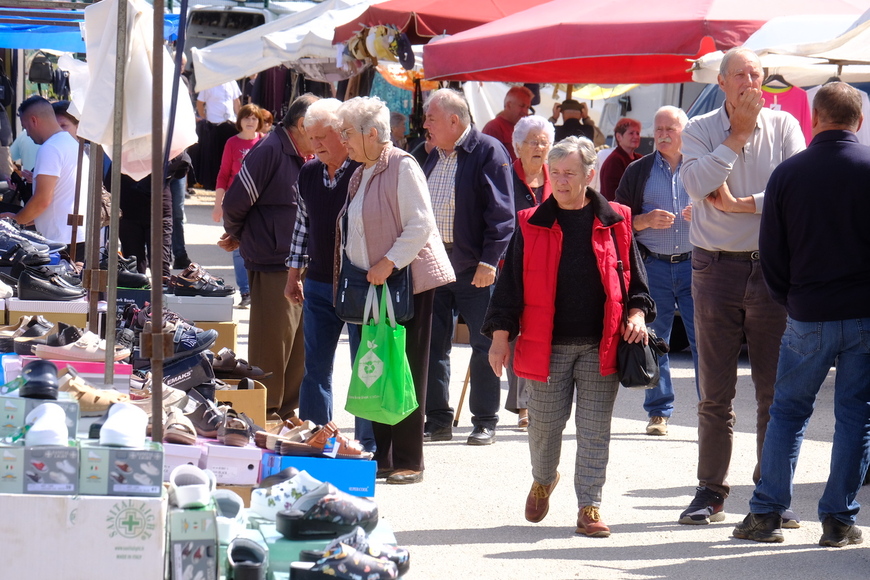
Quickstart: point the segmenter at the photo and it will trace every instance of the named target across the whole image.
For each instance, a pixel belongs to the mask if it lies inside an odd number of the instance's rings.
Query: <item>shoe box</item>
[[[164,306],[185,318],[199,323],[206,322],[220,322],[233,320],[233,306],[234,296],[219,297],[209,296],[186,296],[164,295]]]
[[[215,396],[219,405],[229,403],[233,409],[240,413],[244,413],[257,425],[264,428],[266,427],[266,388],[260,381],[252,381],[254,385],[254,389],[243,389],[215,390]],[[230,385],[238,386],[239,380],[231,379],[223,381]]]
[[[256,485],[237,485],[217,484],[217,490],[223,489],[234,492],[243,500],[245,508],[250,508],[252,493]]]
[[[59,373],[68,367],[74,369],[87,383],[96,388],[113,388],[124,393],[128,393],[133,369],[132,365],[118,362],[113,364],[113,384],[108,386],[105,382],[105,375],[106,367],[104,362],[51,360],[57,367]],[[34,356],[20,356],[21,368],[29,362],[42,359]],[[11,372],[15,372],[14,367],[10,367]]]
[[[305,470],[314,478],[331,483],[340,490],[355,496],[366,497],[373,497],[375,493],[376,462],[371,460],[326,458],[278,455],[271,452],[264,452],[262,459],[261,480],[280,471],[289,467],[294,467],[300,471]]]
[[[196,578],[211,579],[217,578],[219,557],[216,513],[213,505],[205,508],[187,509],[171,507],[169,511],[168,523],[169,537],[170,579],[175,580],[187,580]]]
[[[16,436],[25,425],[25,420],[28,414],[36,407],[47,402],[56,403],[63,408],[67,416],[67,426],[69,430],[69,437],[73,440],[76,436],[79,420],[79,406],[77,401],[70,399],[66,393],[60,393],[58,400],[32,399],[6,395],[0,396],[0,437]]]
[[[193,445],[186,445],[170,443],[164,443],[163,481],[168,482],[171,471],[180,465],[188,464],[198,466],[202,450],[199,446]]]
[[[239,485],[255,485],[258,481],[263,450],[252,445],[240,447],[225,446],[214,440],[205,440],[199,439],[196,444],[202,451],[199,461],[199,467],[203,469],[210,469],[215,475],[218,484]]]
[[[273,572],[273,579],[282,578],[275,571],[288,571],[292,562],[299,561],[299,555],[304,550],[315,550],[322,551],[333,539],[326,539],[299,541],[287,540],[277,529],[274,521],[252,517],[251,525],[259,531],[268,546],[270,568]],[[390,545],[397,545],[393,530],[388,521],[381,517],[376,528],[368,535],[373,544]]]
[[[167,496],[150,498],[44,495],[40,496],[0,494],[0,511],[3,515],[3,524],[0,528],[0,543],[3,547],[3,577],[40,579],[57,578],[87,578],[91,580],[155,580],[164,578],[166,563],[166,530]]]
[[[37,446],[25,446],[19,439],[19,444],[0,444],[0,456],[2,456],[2,476],[0,476],[0,494],[32,494],[75,495],[78,491],[79,469],[79,447],[74,443],[68,446],[55,445]]]
[[[18,320],[21,316],[30,315],[41,315],[53,323],[63,322],[81,328],[87,328],[89,303],[86,298],[68,301],[21,300],[16,298],[10,298],[5,300],[8,313],[8,320]]]
[[[221,322],[211,321],[196,321],[193,325],[204,330],[214,330],[218,332],[218,337],[215,343],[210,349],[214,352],[218,352],[225,347],[235,351],[237,348],[238,324],[233,321],[225,321]]]
[[[134,304],[140,308],[144,308],[146,303],[151,301],[151,289],[140,289],[118,288],[116,291],[116,315],[119,319],[129,304]]]
[[[160,443],[147,441],[144,448],[128,448],[101,446],[95,441],[83,441],[80,445],[80,460],[79,493],[85,495],[159,497],[163,489],[163,468],[164,452]]]

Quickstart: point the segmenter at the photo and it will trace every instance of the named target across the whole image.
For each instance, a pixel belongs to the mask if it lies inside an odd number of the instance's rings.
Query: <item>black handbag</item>
[[[28,76],[30,82],[38,84],[52,84],[54,81],[54,69],[52,64],[46,55],[39,51],[33,58],[30,65]]]
[[[336,315],[346,322],[356,324],[365,324],[364,313],[367,294],[370,284],[367,279],[367,271],[353,265],[348,258],[345,249],[346,241],[345,237],[348,225],[348,220],[346,212],[342,219],[342,258],[334,302]],[[387,279],[393,303],[396,323],[404,323],[412,319],[414,315],[413,294],[410,265],[393,272]],[[378,293],[378,298],[382,298],[382,286]]]
[[[628,343],[621,337],[617,350],[618,376],[619,381],[624,387],[632,389],[649,389],[657,386],[660,378],[659,357],[669,352],[669,347],[664,340],[656,336],[653,330],[648,328],[648,343],[639,342],[633,343]],[[628,297],[623,275],[624,271],[624,264],[621,258],[615,232],[612,228],[611,231],[617,257],[616,269],[619,280],[623,304],[623,323],[627,325],[628,319],[627,311]]]

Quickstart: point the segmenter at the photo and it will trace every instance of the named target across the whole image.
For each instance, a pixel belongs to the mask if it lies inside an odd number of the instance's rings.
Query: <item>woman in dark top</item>
[[[536,523],[546,517],[552,492],[559,479],[558,468],[564,427],[570,415],[572,399],[576,399],[575,427],[578,441],[574,482],[579,510],[576,533],[600,538],[611,534],[599,515],[599,509],[608,459],[611,417],[618,388],[616,350],[620,338],[630,342],[647,341],[646,322],[654,320],[655,306],[648,292],[646,273],[632,236],[630,208],[606,201],[600,194],[586,186],[593,176],[596,158],[593,144],[585,138],[569,137],[554,146],[548,157],[552,195],[538,206],[518,212],[517,225],[481,331],[493,338],[488,360],[498,376],[510,357],[509,341],[517,336],[514,364],[516,375],[528,379],[529,441],[534,482],[526,501],[525,518]],[[621,257],[628,262],[623,275],[628,291],[628,304],[623,304],[617,269],[616,243]],[[628,308],[628,325],[622,325],[622,308]]]
[[[534,115],[521,118],[514,127],[512,142],[517,158],[513,164],[512,169],[515,197],[515,208],[517,212],[538,205],[551,194],[551,186],[546,163],[547,157],[553,144],[555,131],[552,124],[541,116]],[[517,376],[509,362],[507,369],[508,392],[504,409],[518,414],[518,427],[524,431],[529,423],[527,406],[528,396],[525,383],[526,379]]]

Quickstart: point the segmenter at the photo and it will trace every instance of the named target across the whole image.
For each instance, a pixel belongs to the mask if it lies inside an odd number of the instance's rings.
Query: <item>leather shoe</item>
[[[396,470],[386,478],[386,484],[412,484],[420,482],[423,480],[423,471],[403,470]]]
[[[428,426],[424,428],[423,441],[427,442],[448,441],[452,440],[452,428],[449,424],[445,426],[437,427]]]
[[[468,445],[490,445],[494,443],[496,438],[494,429],[488,428],[489,427],[476,426],[468,437],[467,442]]]
[[[542,521],[547,514],[549,509],[549,498],[560,479],[560,475],[557,471],[555,478],[551,484],[545,486],[534,481],[532,487],[528,495],[525,506],[525,519],[530,522],[535,523]]]

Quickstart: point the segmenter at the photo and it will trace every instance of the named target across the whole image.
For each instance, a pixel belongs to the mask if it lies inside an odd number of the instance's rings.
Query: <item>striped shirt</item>
[[[453,151],[448,155],[440,148],[436,148],[438,160],[428,178],[428,184],[432,200],[433,210],[437,227],[445,244],[452,244],[455,212],[455,188],[456,174],[458,167],[458,160],[456,148],[464,142],[470,131],[470,124],[455,143]]]
[[[642,209],[642,213],[648,213],[655,209],[662,209],[675,215],[674,223],[670,228],[664,229],[647,228],[635,234],[637,242],[645,246],[649,251],[659,254],[668,255],[681,254],[691,251],[692,247],[689,241],[689,223],[682,217],[682,211],[691,201],[684,187],[680,174],[682,163],[682,159],[673,173],[669,164],[659,152],[654,152],[655,158],[644,191]]]

